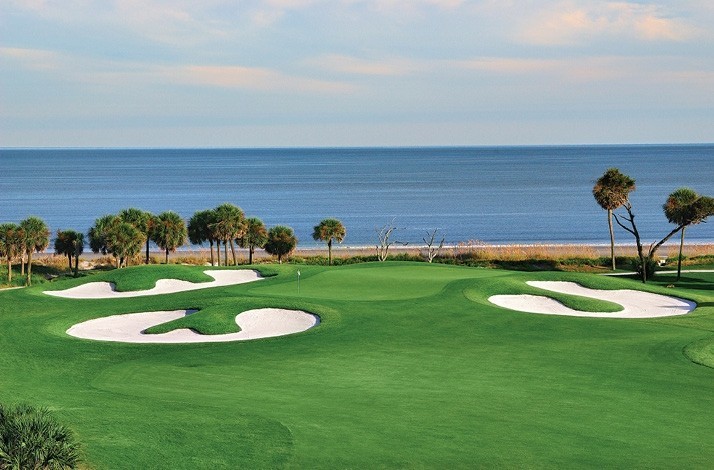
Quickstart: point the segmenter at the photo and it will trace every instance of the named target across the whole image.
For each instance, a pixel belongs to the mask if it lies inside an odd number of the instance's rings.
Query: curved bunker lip
[[[549,297],[532,295],[495,295],[488,298],[491,303],[509,309],[528,313],[607,318],[655,318],[688,314],[697,307],[695,302],[668,296],[635,290],[607,290],[591,289],[573,282],[561,281],[528,281],[527,284],[538,288],[555,292],[592,298],[616,303],[622,306],[624,310],[617,312],[585,312],[572,309]]]
[[[258,281],[264,279],[258,271],[242,269],[243,270],[207,270],[203,272],[213,278],[213,281],[197,283],[175,279],[161,279],[156,282],[156,286],[152,289],[139,291],[117,292],[113,283],[106,282],[92,282],[68,289],[57,291],[45,291],[44,293],[52,296],[73,299],[102,299],[135,297],[168,294],[223,286],[227,286]]]
[[[303,311],[272,308],[263,308],[245,311],[237,315],[235,321],[242,331],[235,333],[212,335],[203,335],[189,329],[182,329],[160,334],[146,334],[145,330],[153,326],[177,319],[195,312],[191,310],[185,310],[146,312],[116,315],[89,320],[75,325],[67,330],[67,334],[78,338],[105,341],[132,343],[197,343],[242,341],[281,336],[302,332],[317,326],[320,322],[319,317]]]

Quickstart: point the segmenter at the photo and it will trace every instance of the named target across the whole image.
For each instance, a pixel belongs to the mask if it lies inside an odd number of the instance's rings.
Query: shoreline
[[[610,245],[606,243],[526,243],[502,244],[463,243],[442,246],[440,255],[454,256],[476,253],[497,258],[528,257],[579,257],[590,258],[610,256]],[[333,245],[332,250],[333,258],[345,258],[355,256],[369,256],[377,254],[375,245]],[[169,260],[179,260],[183,258],[210,258],[209,247],[185,247],[169,254]],[[714,242],[699,242],[685,243],[684,256],[692,256],[714,254]],[[297,247],[288,258],[301,257],[327,256],[327,245],[317,246]],[[392,246],[389,249],[390,255],[421,255],[428,249],[427,245]],[[628,257],[637,256],[635,243],[616,243],[615,248],[615,255]],[[658,252],[658,257],[677,257],[680,242],[676,241],[662,245]],[[80,257],[80,261],[92,261],[111,256],[85,251]],[[65,256],[55,255],[50,249],[35,255],[36,259],[49,258],[65,260]],[[274,257],[261,249],[257,249],[253,258],[260,261]],[[248,259],[248,249],[236,248],[236,257],[240,260]],[[150,250],[150,256],[162,259],[166,255],[162,250]],[[144,259],[144,251],[135,258]],[[231,257],[230,249],[227,256]]]

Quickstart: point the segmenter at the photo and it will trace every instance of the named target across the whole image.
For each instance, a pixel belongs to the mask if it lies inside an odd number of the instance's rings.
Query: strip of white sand
[[[696,307],[696,303],[690,301],[668,296],[634,290],[602,290],[586,288],[574,282],[558,281],[527,281],[529,285],[546,290],[567,294],[575,295],[613,302],[622,306],[624,310],[617,312],[585,312],[572,309],[549,297],[529,295],[497,295],[489,297],[489,301],[496,305],[513,310],[530,313],[562,315],[585,317],[620,318],[654,318],[687,314]]]
[[[237,315],[235,320],[241,331],[236,333],[213,335],[203,335],[189,329],[181,329],[161,334],[149,334],[143,333],[147,328],[173,320],[195,312],[190,310],[146,312],[110,316],[86,321],[75,325],[67,330],[67,334],[78,338],[107,341],[131,343],[196,343],[242,341],[263,338],[281,336],[305,331],[319,324],[318,317],[303,311],[267,308],[244,311]]]
[[[135,297],[174,293],[223,286],[227,286],[256,281],[263,279],[258,271],[252,270],[207,270],[203,272],[214,279],[214,281],[197,283],[175,279],[162,279],[157,281],[155,287],[151,289],[139,291],[117,292],[113,283],[105,282],[92,282],[68,289],[57,291],[44,291],[48,295],[65,298],[76,299],[99,299]]]

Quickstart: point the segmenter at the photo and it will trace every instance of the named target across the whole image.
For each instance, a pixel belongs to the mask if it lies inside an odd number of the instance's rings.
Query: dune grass
[[[201,280],[203,267],[137,267],[0,294],[0,402],[28,402],[51,409],[76,432],[90,466],[97,468],[554,468],[652,467],[707,468],[714,459],[714,369],[689,360],[693,349],[709,355],[714,341],[714,273],[689,274],[673,289],[665,279],[644,286],[635,280],[569,273],[529,273],[416,263],[373,263],[338,267],[281,265],[265,267],[274,277],[255,283],[152,297],[104,300],[71,300],[46,296],[41,290],[66,288],[81,282],[105,280],[144,290],[161,277]],[[198,313],[157,329],[190,327],[209,334],[235,331],[235,315],[244,309],[261,307],[300,308],[320,315],[320,326],[297,335],[244,342],[205,344],[121,344],[74,339],[64,333],[72,324],[99,316],[151,310],[199,309]],[[571,280],[593,288],[639,288],[695,300],[700,306],[689,315],[659,319],[621,320],[525,314],[496,307],[486,300],[493,294],[532,293],[526,280]],[[586,308],[605,308],[581,299],[563,299]],[[299,294],[296,270],[301,272]]]

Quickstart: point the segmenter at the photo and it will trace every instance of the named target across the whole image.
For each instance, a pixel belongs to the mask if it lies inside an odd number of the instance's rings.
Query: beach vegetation
[[[50,232],[45,222],[38,217],[32,216],[21,221],[19,225],[24,237],[24,249],[27,256],[27,263],[26,286],[32,285],[32,256],[33,252],[40,252],[48,248]]]
[[[80,461],[80,447],[72,431],[66,426],[58,422],[47,408],[39,408],[25,404],[11,406],[0,404],[0,470],[20,470],[24,469],[49,470],[76,469]]]
[[[629,193],[636,189],[635,180],[626,175],[622,174],[617,168],[609,168],[596,182],[592,191],[594,197],[596,201],[601,207],[607,211],[608,224],[610,237],[612,271],[616,270],[615,247],[615,240],[613,226],[613,211],[621,207],[629,201]]]
[[[290,255],[297,246],[298,240],[294,233],[292,228],[282,225],[278,225],[269,229],[267,235],[267,240],[264,246],[265,251],[270,254],[277,256],[279,265],[280,263],[281,265],[283,257]]]
[[[681,277],[682,253],[684,245],[686,227],[703,222],[710,216],[714,215],[714,198],[700,195],[690,188],[683,187],[678,189],[671,193],[663,206],[664,213],[669,222],[681,227],[681,232],[678,257],[677,274],[677,282]]]
[[[168,264],[168,257],[170,252],[175,252],[177,248],[181,247],[186,243],[187,237],[187,228],[185,222],[176,212],[171,211],[167,211],[157,215],[152,231],[152,239],[157,246],[165,252],[165,263]]]
[[[268,240],[268,232],[262,220],[256,217],[245,218],[244,227],[244,231],[241,237],[238,238],[238,244],[243,248],[248,249],[248,264],[253,264],[253,258],[256,248],[263,248]]]
[[[328,218],[323,220],[313,228],[313,232],[312,236],[315,241],[326,241],[328,249],[328,264],[332,265],[332,244],[334,240],[340,243],[343,241],[346,235],[346,229],[340,220],[333,218]]]

